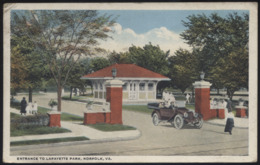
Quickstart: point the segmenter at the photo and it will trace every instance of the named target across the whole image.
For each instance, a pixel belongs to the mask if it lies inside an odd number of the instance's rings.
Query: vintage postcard
[[[257,162],[257,86],[257,64],[258,4],[252,2],[224,3],[29,3],[12,3],[4,4],[4,40],[3,44],[4,54],[4,107],[3,161],[7,163],[142,163],[213,162]]]

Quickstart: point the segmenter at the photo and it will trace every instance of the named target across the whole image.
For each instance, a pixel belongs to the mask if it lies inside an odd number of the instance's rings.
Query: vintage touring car
[[[175,104],[168,107],[164,106],[164,103],[148,103],[148,108],[153,109],[155,109],[154,110],[151,115],[152,117],[152,121],[155,126],[157,126],[160,122],[164,121],[169,122],[177,129],[181,129],[185,124],[190,124],[198,128],[201,128],[203,124],[203,119],[202,115],[197,113],[192,110],[185,108],[185,101],[176,101]]]

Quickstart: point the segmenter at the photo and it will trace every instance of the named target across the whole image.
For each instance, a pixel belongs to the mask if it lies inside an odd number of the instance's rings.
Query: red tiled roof
[[[112,65],[107,67],[92,73],[87,75],[85,75],[81,78],[84,78],[82,79],[95,78],[112,77],[112,68],[116,68],[117,70],[117,76],[115,77],[128,78],[153,78],[166,79],[170,79],[167,77],[149,70],[141,67],[134,64],[114,64]]]

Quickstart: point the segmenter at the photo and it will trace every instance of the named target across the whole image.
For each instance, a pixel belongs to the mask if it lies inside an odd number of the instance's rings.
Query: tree
[[[86,83],[86,80],[81,80],[80,78],[85,74],[91,73],[90,63],[90,59],[89,58],[86,58],[79,60],[79,62],[72,68],[71,73],[68,78],[67,83],[70,87],[70,100],[72,97],[72,92],[73,88],[79,88],[83,91],[84,91]]]
[[[196,80],[197,79],[199,71],[198,70],[198,60],[196,56],[188,51],[186,50],[180,49],[176,51],[174,56],[172,56],[169,58],[170,66],[169,64],[170,68],[169,76],[172,80],[172,84],[173,88],[174,86],[178,88],[184,93],[187,88],[191,86],[195,79]]]
[[[249,18],[248,14],[244,14],[240,17],[237,13],[233,13],[224,18],[221,17],[216,14],[213,14],[208,17],[205,15],[192,15],[188,17],[188,21],[183,22],[184,26],[188,28],[181,35],[184,40],[197,51],[200,66],[203,71],[208,75],[210,80],[212,80],[213,86],[217,88],[226,87],[228,92],[229,97],[232,98],[234,92],[241,87],[247,87],[248,85],[247,77],[248,77],[248,32],[249,29],[248,24]],[[240,74],[235,73],[238,72],[233,68],[238,68],[242,66],[245,68],[241,70]]]
[[[22,88],[25,88],[27,83],[25,80],[26,74],[26,72],[28,69],[25,62],[26,62],[25,57],[20,55],[21,54],[18,46],[11,48],[11,88],[15,90]]]
[[[110,65],[110,61],[109,63],[108,59],[101,57],[97,57],[92,59],[91,59],[90,63],[90,67],[93,71],[97,71],[104,68],[109,66]]]
[[[121,64],[130,64],[131,62],[129,58],[128,57],[129,53],[127,52],[122,52],[118,53],[114,51],[108,55],[108,59],[111,65],[112,64],[116,63]]]
[[[234,92],[240,89],[240,87],[248,88],[248,50],[243,48],[241,48],[233,52],[224,58],[220,59],[218,64],[219,64],[214,70],[216,75],[213,76],[215,77],[219,76],[219,80],[224,81],[220,84],[224,84],[227,89],[227,93],[228,97],[232,100]],[[238,78],[240,79],[238,81],[237,77]],[[215,72],[218,71],[217,73]]]
[[[37,53],[33,50],[34,45],[33,44],[28,37],[24,36],[20,36],[20,35],[17,31],[16,33],[12,33],[11,38],[11,86],[14,90],[27,88],[29,92],[29,102],[32,102],[32,95],[33,89],[39,87],[41,84],[41,78],[44,77],[45,72],[44,70],[45,68],[41,59]]]
[[[168,59],[169,53],[169,51],[165,52],[162,50],[161,50],[159,46],[154,46],[150,43],[148,44],[147,44],[142,48],[134,46],[130,47],[129,49],[129,53],[128,57],[132,63],[150,70],[161,74],[163,75],[167,75],[169,71],[167,57]]]
[[[25,28],[23,35],[30,37],[34,44],[36,49],[41,53],[42,60],[46,63],[56,83],[57,87],[58,111],[61,111],[61,90],[65,85],[71,70],[73,67],[83,55],[90,55],[102,51],[102,49],[98,48],[98,40],[100,40],[108,38],[108,32],[110,32],[110,26],[114,25],[114,20],[111,20],[111,16],[99,16],[97,11],[87,10],[33,10],[29,11],[21,11],[13,13],[17,21],[17,25],[14,29]]]

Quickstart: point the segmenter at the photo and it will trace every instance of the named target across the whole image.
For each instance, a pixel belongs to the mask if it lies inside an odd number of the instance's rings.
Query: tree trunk
[[[70,86],[70,101],[72,98],[72,92],[73,88],[74,87]]]
[[[32,102],[32,89],[33,88],[29,87],[29,102]]]
[[[227,93],[230,100],[232,101],[232,100],[235,90],[230,90],[232,89],[227,88]]]
[[[61,100],[62,86],[60,85],[58,85],[57,95],[58,103],[58,107],[57,108],[59,109],[57,109],[60,113],[61,109]]]

